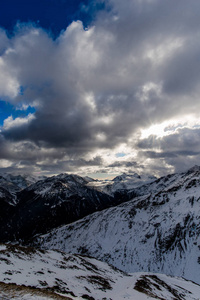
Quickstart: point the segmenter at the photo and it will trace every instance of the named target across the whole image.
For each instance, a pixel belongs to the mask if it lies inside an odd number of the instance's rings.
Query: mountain
[[[45,180],[41,180],[31,185],[17,193],[17,204],[14,210],[6,221],[0,223],[0,240],[4,242],[20,240],[30,240],[35,234],[44,233],[51,229],[61,225],[70,223],[92,213],[118,204],[122,202],[121,198],[116,198],[105,193],[99,191],[92,187],[87,186],[89,180],[76,175],[60,174],[60,175],[47,178]]]
[[[35,241],[36,245],[44,248],[53,249],[59,249],[71,253],[77,253],[91,256],[111,264],[120,269],[127,272],[151,272],[162,273],[173,276],[181,276],[200,284],[200,171],[200,167],[195,167],[184,173],[168,175],[148,184],[129,192],[129,196],[141,194],[132,200],[122,204],[91,215],[71,224],[57,228],[45,235],[38,237]]]
[[[14,208],[16,204],[16,196],[12,194],[6,189],[2,187],[0,187],[0,226],[2,223],[2,226],[7,223],[7,222],[12,214],[13,214],[15,210]]]
[[[138,188],[146,184],[153,182],[157,179],[155,176],[147,175],[140,175],[136,173],[132,173],[128,174],[124,173],[120,175],[111,180],[107,180],[101,181],[103,180],[98,180],[92,181],[88,183],[88,186],[92,186],[97,188],[102,191],[111,195],[116,195],[117,193],[121,193],[124,191],[132,190],[136,188]]]
[[[27,174],[21,175],[16,175],[4,173],[0,175],[0,187],[2,187],[6,189],[11,193],[15,193],[20,191],[24,189],[34,183],[38,181],[38,180],[45,179],[45,177],[43,176],[35,177]]]
[[[108,181],[101,183],[88,177],[83,178],[77,175],[62,174],[37,181],[36,178],[29,176],[13,176],[9,174],[2,176],[2,181],[6,182],[7,193],[11,195],[7,199],[12,199],[6,204],[6,208],[0,212],[0,242],[16,241],[18,240],[23,241],[31,239],[34,235],[48,232],[51,229],[66,224],[68,224],[92,213],[98,211],[114,206],[129,200],[136,194],[133,190],[140,194],[140,190],[143,185],[154,182],[156,178],[152,176],[139,175],[135,173],[133,174],[123,174],[115,178],[109,184]],[[4,200],[0,198],[0,206],[4,205]],[[14,206],[15,208],[11,207],[11,201]]]
[[[67,299],[109,300],[109,299],[118,300],[127,299],[131,300],[136,299],[146,300],[150,299],[171,300],[195,300],[199,299],[200,291],[200,286],[190,281],[187,281],[181,278],[173,278],[162,274],[144,273],[127,274],[93,258],[77,255],[68,254],[58,251],[48,251],[32,248],[10,245],[6,245],[0,244],[0,298],[5,300],[12,299],[28,300]]]

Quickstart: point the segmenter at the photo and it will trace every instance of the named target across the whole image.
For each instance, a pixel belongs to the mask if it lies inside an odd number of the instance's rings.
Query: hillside
[[[200,283],[200,200],[200,168],[193,168],[182,174],[176,174],[164,177],[149,185],[147,190],[149,193],[122,204],[118,206],[107,209],[101,212],[97,212],[83,219],[73,223],[53,230],[47,234],[37,238],[34,243],[44,248],[59,249],[71,253],[78,253],[88,255],[109,263],[122,270],[129,272],[155,272],[162,273],[173,276],[182,276],[187,279]]]
[[[126,299],[149,300],[153,299],[168,300],[197,300],[200,293],[200,286],[180,278],[172,278],[165,275],[148,273],[127,274],[116,269],[104,263],[91,258],[79,255],[71,255],[58,251],[44,251],[36,249],[10,245],[0,245],[0,298],[6,300],[13,299],[30,300],[35,299],[39,300],[56,299],[62,299],[71,300],[76,299],[103,300],[119,300]]]
[[[120,199],[116,199],[105,193],[87,186],[88,182],[86,179],[76,175],[60,174],[60,175],[47,178],[39,181],[23,189],[14,195],[7,190],[4,190],[7,194],[6,200],[2,197],[3,193],[0,194],[0,204],[6,212],[6,216],[2,209],[0,213],[0,242],[17,241],[22,241],[31,239],[35,234],[44,233],[51,229],[63,224],[67,224],[73,221],[80,219],[89,214],[102,209],[107,208],[122,202]]]

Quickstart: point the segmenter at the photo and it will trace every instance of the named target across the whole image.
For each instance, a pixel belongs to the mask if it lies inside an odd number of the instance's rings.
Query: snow
[[[0,251],[3,251],[7,249],[7,247],[5,245],[1,244],[0,245]]]
[[[120,300],[124,299],[131,300],[135,299],[140,300],[154,299],[159,297],[169,300],[174,300],[174,292],[177,295],[183,294],[186,300],[197,300],[200,293],[200,286],[194,284],[181,278],[172,278],[165,275],[140,272],[141,273],[126,274],[108,265],[93,258],[84,257],[79,255],[70,255],[62,252],[54,251],[44,251],[11,245],[5,245],[4,252],[0,251],[0,299],[9,299],[9,289],[11,289],[10,294],[15,292],[12,299],[35,299],[42,300],[51,299],[52,295],[38,295],[39,291],[46,293],[48,288],[49,292],[67,297],[71,299],[85,299],[85,297],[92,297],[96,300],[103,299],[111,299]],[[17,284],[21,289],[17,296],[15,287],[9,284]],[[29,288],[36,288],[34,297],[33,289],[30,294]]]
[[[18,295],[18,296],[16,295],[11,298],[14,300],[47,300],[51,298],[47,297],[41,296],[36,295],[36,296],[29,294],[25,294],[27,295]],[[1,299],[4,300],[10,300],[9,293],[7,296],[4,292],[4,295],[2,292]]]
[[[11,245],[0,244],[0,295],[0,299],[11,299],[10,295],[1,284],[9,286],[16,283],[22,290],[17,294],[13,294],[12,299],[52,299],[50,295],[31,293],[27,288],[32,288],[44,292],[49,288],[53,294],[67,296],[71,299],[86,299],[82,296],[92,297],[96,300],[104,299],[108,300],[135,299],[139,300],[162,299],[172,300],[176,299],[195,300],[200,300],[200,286],[193,282],[200,284],[200,176],[200,167],[196,166],[185,173],[169,175],[156,180],[147,176],[131,175],[123,174],[109,183],[92,182],[75,175],[62,174],[32,185],[27,189],[45,196],[57,194],[60,188],[70,189],[69,193],[81,193],[81,187],[86,185],[95,186],[111,194],[124,189],[128,192],[130,197],[135,194],[139,196],[120,205],[90,215],[80,220],[53,230],[47,234],[37,237],[34,244],[43,248],[52,250],[42,250]],[[112,268],[111,264],[127,273]],[[21,182],[18,178],[12,182]],[[23,284],[28,290],[24,290]],[[88,255],[83,257],[79,254]],[[54,249],[65,251],[60,252]]]
[[[57,249],[71,253],[77,253],[89,255],[113,265],[118,268],[127,272],[141,272],[139,271],[162,273],[173,276],[182,276],[187,279],[200,284],[200,217],[200,182],[198,183],[200,176],[196,173],[177,174],[169,176],[151,184],[150,185],[152,193],[141,196],[115,207],[110,208],[101,212],[97,212],[83,219],[68,225],[53,230],[49,233],[38,238],[37,243],[44,248]]]
[[[102,191],[111,195],[112,195],[116,192],[122,190],[132,190],[132,189],[141,187],[142,185],[150,183],[155,181],[156,177],[148,175],[139,175],[136,173],[131,174],[127,174],[123,173],[122,175],[118,176],[111,180],[100,180],[92,181],[87,184],[89,187],[93,187],[97,188]]]

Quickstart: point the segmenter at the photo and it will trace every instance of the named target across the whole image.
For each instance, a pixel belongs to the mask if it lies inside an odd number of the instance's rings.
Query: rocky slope
[[[12,299],[29,300],[35,299],[39,300],[56,299],[67,299],[112,300],[132,299],[143,300],[157,299],[164,300],[197,300],[200,294],[200,286],[180,278],[172,278],[165,275],[148,273],[127,274],[116,269],[104,263],[91,258],[79,255],[71,255],[58,251],[44,251],[36,249],[10,245],[4,245],[0,244],[0,298],[6,300]]]
[[[115,178],[111,181],[101,182],[92,179],[88,177],[83,178],[76,175],[60,174],[60,175],[47,178],[40,178],[39,182],[35,177],[24,175],[1,174],[0,178],[0,242],[17,241],[26,241],[31,239],[34,235],[44,233],[51,229],[64,224],[68,224],[92,213],[110,207],[117,205],[128,200],[133,197],[133,189],[140,193],[141,186],[155,181],[155,177],[143,176],[135,174],[123,174]]]
[[[60,175],[41,180],[17,193],[17,204],[14,209],[10,213],[9,218],[0,223],[0,241],[7,242],[7,241],[28,240],[36,234],[45,233],[49,230],[63,224],[67,224],[79,219],[94,212],[113,206],[122,202],[121,198],[115,198],[103,192],[98,191],[94,188],[87,186],[88,181],[80,176],[74,175],[60,174]]]
[[[0,187],[2,187],[9,191],[11,193],[15,193],[20,191],[26,188],[39,180],[45,179],[45,177],[44,176],[40,177],[36,177],[29,175],[26,174],[22,175],[16,175],[4,173],[0,175]]]
[[[4,225],[11,217],[15,211],[15,207],[16,207],[19,201],[19,197],[18,196],[19,192],[26,188],[32,184],[38,181],[39,178],[28,175],[14,175],[4,173],[0,175],[0,227]],[[44,179],[44,177],[41,178]]]
[[[118,206],[99,212],[93,214],[69,225],[58,228],[45,235],[38,237],[35,243],[45,248],[59,249],[71,253],[78,253],[93,256],[100,260],[107,262],[122,270],[129,272],[138,272],[142,271],[163,273],[174,276],[182,276],[195,282],[200,283],[200,179],[200,167],[195,167],[182,174],[176,174],[164,177],[149,185],[143,186],[140,192],[145,194]]]

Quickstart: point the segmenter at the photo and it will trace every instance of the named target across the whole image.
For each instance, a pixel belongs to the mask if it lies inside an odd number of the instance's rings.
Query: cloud
[[[34,120],[34,114],[28,114],[26,117],[22,118],[18,117],[15,119],[14,120],[12,116],[10,116],[6,119],[4,120],[3,129],[4,130],[6,131],[11,130],[14,128],[18,130],[19,127],[27,126],[29,122],[32,122],[30,121]]]
[[[192,128],[182,127],[184,128],[179,128],[167,135],[162,137],[159,137],[151,135],[147,138],[143,139],[138,142],[137,147],[140,149],[138,153],[138,157],[144,161],[148,161],[152,167],[156,165],[163,164],[169,167],[173,167],[175,172],[180,172],[188,169],[192,165],[199,164],[200,150],[200,128]]]
[[[136,167],[138,166],[137,162],[133,161],[116,161],[111,164],[107,166],[113,168],[118,167]]]
[[[17,79],[11,73],[9,69],[3,59],[0,56],[0,83],[1,97],[10,97],[8,98],[16,97],[18,93],[19,89],[19,83]]]
[[[10,144],[9,158],[19,162],[26,151],[23,166],[34,160],[35,168],[50,169],[57,165],[57,171],[62,168],[59,159],[66,168],[73,170],[77,167],[83,168],[106,165],[104,158],[97,160],[99,148],[112,152],[124,142],[135,151],[142,152],[146,158],[164,161],[161,170],[177,166],[175,158],[197,152],[199,133],[196,129],[183,129],[159,140],[155,135],[139,141],[141,131],[151,125],[190,114],[197,115],[200,108],[199,96],[200,84],[200,74],[197,61],[200,54],[200,44],[198,40],[200,24],[199,12],[200,5],[197,0],[185,1],[178,1],[175,6],[173,0],[126,0],[125,3],[119,0],[101,1],[105,8],[98,13],[95,10],[96,18],[88,28],[84,29],[81,21],[72,22],[55,41],[45,30],[30,24],[17,24],[15,35],[8,39],[4,30],[0,30],[0,96],[18,107],[31,105],[36,109],[35,113],[24,118],[14,118],[10,116],[4,123],[1,132],[3,148]],[[114,153],[110,167],[136,167],[133,162],[114,162]],[[143,164],[140,158],[137,163]],[[14,144],[18,149],[14,151]],[[144,165],[149,164],[146,159]],[[28,149],[31,144],[32,150]]]
[[[192,152],[197,152],[200,148],[200,128],[189,128],[183,127],[185,128],[180,128],[168,135],[162,137],[158,137],[151,135],[148,138],[140,140],[138,143],[138,147],[142,149],[157,149],[164,152],[168,151],[173,152],[181,152],[186,153],[191,151]]]

